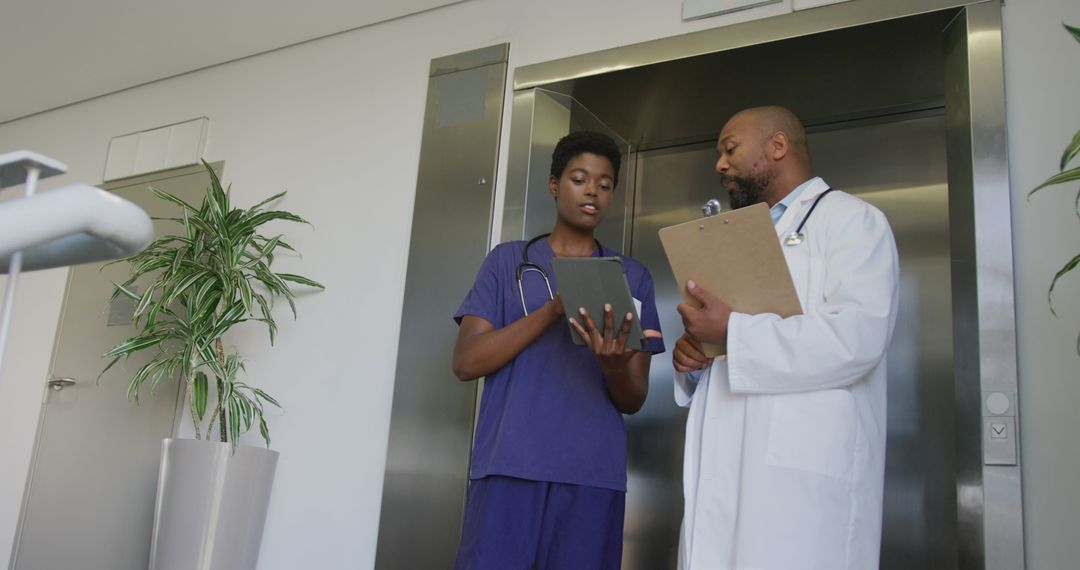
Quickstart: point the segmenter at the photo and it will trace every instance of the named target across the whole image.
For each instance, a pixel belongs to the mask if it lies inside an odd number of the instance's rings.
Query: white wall
[[[0,53],[15,54],[33,46],[33,57],[0,57],[0,76],[20,79],[7,81],[0,110],[0,122],[6,121],[190,71],[438,7],[461,0],[406,0],[357,2],[346,0],[318,0],[302,3],[291,0],[186,0],[181,3],[162,2],[134,3],[129,0],[98,0],[83,3],[64,0],[5,0],[4,21],[26,25],[7,25],[0,37]]]
[[[509,40],[512,67],[688,32],[789,11],[789,3],[686,24],[681,22],[679,0],[613,0],[576,1],[472,0],[464,3],[179,77],[0,126],[0,151],[29,147],[69,163],[72,174],[44,183],[45,188],[75,181],[100,182],[108,139],[114,136],[200,116],[211,118],[207,158],[224,161],[238,201],[253,200],[283,188],[291,191],[284,206],[312,220],[315,230],[289,228],[290,241],[305,254],[300,265],[283,258],[281,268],[308,274],[328,284],[327,292],[300,299],[299,320],[283,319],[277,348],[267,349],[262,331],[253,331],[250,339],[234,338],[250,359],[249,376],[284,401],[288,413],[272,420],[273,447],[283,452],[259,566],[264,569],[367,568],[373,566],[399,322],[429,60],[437,57]],[[1079,415],[1073,411],[1080,396],[1076,334],[1080,329],[1080,274],[1062,283],[1055,299],[1059,317],[1050,316],[1044,297],[1049,277],[1079,249],[1080,221],[1072,211],[1072,189],[1052,189],[1026,203],[1024,193],[1054,171],[1060,152],[1080,124],[1080,47],[1061,31],[1060,20],[1080,24],[1080,5],[1073,0],[1012,1],[1005,8],[1006,67],[1014,230],[1027,535],[1029,568],[1067,568],[1080,558],[1080,492]],[[54,270],[24,276],[0,392],[0,562],[7,559],[25,479],[66,273]]]
[[[253,201],[283,188],[291,191],[282,207],[311,219],[316,229],[288,228],[290,242],[305,254],[302,264],[282,258],[280,268],[310,275],[327,284],[328,291],[300,299],[298,321],[283,317],[277,347],[268,349],[262,329],[232,338],[249,359],[248,376],[280,399],[288,412],[272,419],[273,447],[282,454],[263,544],[260,569],[371,568],[374,559],[404,275],[430,59],[509,40],[512,67],[790,11],[790,1],[756,10],[685,24],[681,22],[679,0],[525,1],[474,0],[182,76],[20,120],[0,125],[0,150],[30,148],[69,163],[69,175],[44,182],[43,189],[78,181],[99,183],[110,137],[201,116],[211,118],[206,158],[226,161],[226,177],[238,202]],[[0,393],[0,561],[7,560],[25,479],[66,276],[66,271],[28,274],[22,282]]]
[[[1005,64],[1014,241],[1015,288],[1020,385],[1021,428],[1027,567],[1033,569],[1075,568],[1080,557],[1080,422],[1077,405],[1080,400],[1080,363],[1076,343],[1080,325],[1080,271],[1058,282],[1053,300],[1058,317],[1052,316],[1045,297],[1052,275],[1080,250],[1080,221],[1074,208],[1078,183],[1044,189],[1027,201],[1027,192],[1057,171],[1062,151],[1080,127],[1080,46],[1062,27],[1062,21],[1080,27],[1080,3],[1073,0],[1030,0],[1008,2],[1004,9]]]

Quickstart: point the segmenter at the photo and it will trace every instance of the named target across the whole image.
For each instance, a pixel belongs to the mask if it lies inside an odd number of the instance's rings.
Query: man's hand
[[[726,347],[728,323],[731,312],[730,308],[703,288],[698,287],[696,283],[691,280],[687,284],[689,293],[703,305],[700,309],[685,303],[679,304],[677,309],[682,317],[684,327],[687,333],[701,343],[708,343]]]
[[[684,373],[703,369],[711,363],[712,359],[706,356],[699,342],[693,337],[688,334],[684,334],[676,343],[673,353],[673,363],[677,372]]]

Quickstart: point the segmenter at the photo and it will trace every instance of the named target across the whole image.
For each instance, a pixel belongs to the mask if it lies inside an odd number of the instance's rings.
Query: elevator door
[[[948,209],[946,180],[945,125],[942,115],[874,123],[842,124],[810,130],[809,140],[816,173],[835,187],[857,195],[884,211],[893,229],[900,254],[900,312],[888,357],[888,425],[882,559],[882,569],[953,568],[957,566],[955,449]],[[676,407],[672,398],[672,367],[669,353],[653,359],[648,402],[638,414],[626,417],[629,434],[629,474],[623,570],[651,570],[675,568],[679,526],[682,513],[682,451],[685,410]],[[716,160],[715,142],[710,141],[637,152],[635,205],[630,253],[649,267],[656,282],[657,301],[668,349],[683,331],[675,307],[681,299],[657,236],[658,229],[700,216],[700,205],[712,197],[728,203],[713,168]]]

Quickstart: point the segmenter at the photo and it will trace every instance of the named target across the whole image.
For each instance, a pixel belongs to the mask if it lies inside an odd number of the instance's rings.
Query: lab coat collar
[[[796,199],[794,203],[790,205],[775,225],[775,229],[779,238],[788,235],[795,228],[802,216],[808,203],[810,203],[829,188],[829,187],[821,177],[814,177],[809,182],[809,184]]]

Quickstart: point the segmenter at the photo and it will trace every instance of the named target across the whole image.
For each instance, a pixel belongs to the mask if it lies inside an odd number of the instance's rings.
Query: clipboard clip
[[[721,202],[717,199],[714,198],[707,201],[702,207],[703,217],[709,217],[714,216],[720,213],[722,209]]]

